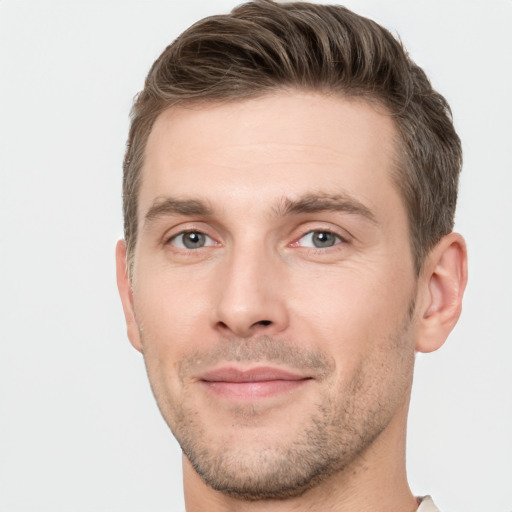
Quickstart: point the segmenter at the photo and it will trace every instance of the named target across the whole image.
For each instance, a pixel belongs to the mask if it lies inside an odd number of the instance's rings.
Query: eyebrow
[[[169,197],[164,198],[157,198],[146,214],[144,222],[144,229],[160,218],[173,215],[196,216],[211,216],[213,213],[212,209],[204,202],[196,199],[181,199]]]
[[[375,224],[378,224],[376,217],[370,209],[357,199],[347,194],[339,194],[333,195],[320,193],[318,194],[310,194],[294,199],[285,198],[274,210],[277,216],[283,216],[291,214],[312,213],[326,211],[340,212],[357,215],[365,218]]]
[[[339,194],[333,195],[322,193],[307,194],[296,199],[283,198],[280,203],[271,209],[276,217],[282,217],[293,214],[312,213],[327,211],[342,212],[361,216],[375,224],[378,224],[376,217],[370,209],[358,200],[346,194]],[[146,214],[144,222],[144,228],[148,228],[152,223],[160,218],[173,215],[192,216],[200,216],[204,217],[213,216],[214,210],[203,201],[196,199],[181,199],[170,197],[157,198]]]

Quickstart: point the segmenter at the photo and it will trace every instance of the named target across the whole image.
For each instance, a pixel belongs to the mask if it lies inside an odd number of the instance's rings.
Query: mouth
[[[257,400],[291,392],[297,390],[312,380],[312,377],[298,374],[275,367],[260,367],[245,369],[241,369],[233,367],[221,367],[205,373],[200,376],[198,380],[210,393],[227,399],[247,401]]]

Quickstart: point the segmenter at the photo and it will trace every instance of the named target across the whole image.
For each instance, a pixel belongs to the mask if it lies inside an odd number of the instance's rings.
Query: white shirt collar
[[[431,497],[430,496],[426,496],[421,498],[420,497],[421,502],[419,507],[416,512],[440,512],[438,508],[435,505]]]

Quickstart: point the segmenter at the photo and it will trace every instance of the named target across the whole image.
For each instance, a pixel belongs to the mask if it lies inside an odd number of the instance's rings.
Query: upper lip
[[[210,382],[231,382],[235,383],[256,382],[260,382],[278,380],[302,380],[311,377],[295,373],[276,367],[269,367],[269,366],[244,369],[237,368],[230,366],[226,366],[213,369],[200,375],[198,380]]]

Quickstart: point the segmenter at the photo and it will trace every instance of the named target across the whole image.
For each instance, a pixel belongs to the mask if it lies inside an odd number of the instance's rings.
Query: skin
[[[139,230],[132,277],[127,275],[125,241],[117,245],[118,283],[132,345],[143,353],[151,384],[162,414],[184,449],[183,465],[186,511],[376,511],[412,512],[418,506],[407,484],[405,468],[405,431],[415,352],[439,349],[458,319],[467,275],[465,245],[459,234],[446,235],[428,256],[419,277],[414,274],[406,210],[392,179],[396,130],[391,118],[365,102],[324,95],[291,91],[242,102],[170,109],[159,116],[149,137],[139,200]],[[264,366],[287,371],[302,379],[281,390],[282,379],[269,385],[226,386],[205,382],[204,373],[226,367],[240,372]]]

